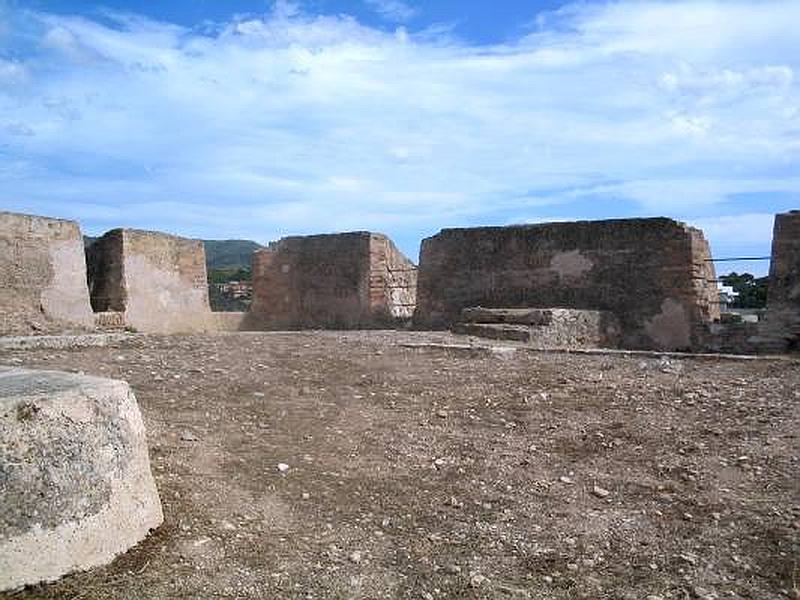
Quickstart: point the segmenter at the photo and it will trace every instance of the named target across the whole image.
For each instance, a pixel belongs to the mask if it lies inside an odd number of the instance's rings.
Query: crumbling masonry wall
[[[0,212],[0,335],[27,334],[40,330],[53,332],[76,327],[82,328],[91,327],[94,321],[89,301],[82,236],[78,225],[71,221],[4,212]]]
[[[87,249],[88,275],[92,306],[96,312],[123,312],[125,324],[141,332],[158,333],[200,332],[214,329],[208,298],[205,253],[202,242],[156,232],[127,229],[115,229],[105,234]]]
[[[648,349],[689,349],[702,347],[706,324],[719,316],[713,263],[709,261],[710,249],[701,231],[666,218],[653,218],[559,223],[498,227],[447,229],[423,241],[420,258],[418,304],[414,319],[416,326],[428,328],[451,327],[464,307],[553,307],[610,311],[620,322],[622,347]]]
[[[800,350],[800,211],[792,211],[776,215],[774,229],[768,289],[768,300],[766,320],[762,327],[761,335],[773,343],[772,350]]]
[[[371,234],[369,258],[370,264],[369,279],[370,315],[374,321],[390,323],[399,320],[411,320],[416,306],[417,282],[417,270],[415,265],[406,257],[399,250],[388,237],[378,234]]]
[[[389,325],[412,316],[416,298],[416,268],[385,235],[367,232],[288,237],[253,254],[253,298],[250,319],[261,327],[272,329],[375,327]]]

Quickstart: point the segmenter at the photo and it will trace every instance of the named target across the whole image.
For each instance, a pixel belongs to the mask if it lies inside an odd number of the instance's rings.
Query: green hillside
[[[203,240],[205,248],[207,267],[209,271],[214,270],[227,270],[250,269],[252,252],[263,247],[253,241],[245,240]]]
[[[202,240],[205,248],[207,268],[209,272],[213,270],[235,271],[241,269],[250,270],[252,253],[263,246],[249,240]],[[90,245],[98,238],[84,235],[84,242],[86,246]]]

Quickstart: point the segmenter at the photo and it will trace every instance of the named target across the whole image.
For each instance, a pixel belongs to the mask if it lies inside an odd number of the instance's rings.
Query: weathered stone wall
[[[250,315],[264,327],[272,329],[371,327],[390,324],[396,320],[410,317],[413,312],[416,280],[415,266],[400,253],[386,236],[365,232],[348,233],[285,238],[253,254],[253,301]]]
[[[374,319],[389,323],[396,320],[411,320],[416,305],[417,277],[416,266],[406,257],[399,250],[387,236],[373,233],[370,238],[370,268],[369,277],[370,311]]]
[[[154,333],[175,333],[214,330],[214,323],[209,306],[205,254],[202,242],[156,232],[127,229],[117,229],[107,233],[96,241],[87,251],[89,278],[93,307],[98,311],[123,311],[125,323],[138,331]]]
[[[124,258],[123,245],[123,229],[116,229],[105,234],[86,249],[87,275],[92,308],[95,313],[114,312],[124,312],[126,307],[126,294],[123,271]]]
[[[696,348],[702,346],[706,323],[718,318],[719,308],[716,299],[713,263],[707,261],[711,253],[700,231],[666,218],[654,218],[459,229],[447,229],[422,242],[417,310],[414,317],[417,327],[438,328],[449,327],[456,321],[462,308],[473,306],[496,307],[555,307],[610,311],[619,319],[621,330],[621,346],[631,348],[682,349]]]
[[[4,212],[0,212],[0,335],[32,333],[37,330],[55,332],[72,327],[86,328],[93,326],[93,317],[89,302],[82,237],[78,225],[70,221]]]
[[[800,211],[793,211],[776,215],[774,229],[770,272],[769,276],[766,319],[761,328],[762,336],[772,343],[771,349],[782,349],[795,350],[800,349]]]

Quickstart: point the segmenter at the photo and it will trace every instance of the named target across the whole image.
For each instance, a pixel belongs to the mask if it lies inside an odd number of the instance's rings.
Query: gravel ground
[[[165,509],[166,522],[145,541],[108,566],[1,597],[85,599],[236,598],[476,598],[629,599],[798,598],[800,518],[799,447],[800,369],[796,361],[747,361],[466,351],[404,347],[403,342],[462,342],[446,334],[371,332],[311,333],[163,337],[140,336],[112,347],[62,350],[0,351],[0,364],[59,369],[124,379],[132,384],[147,424],[152,467]]]

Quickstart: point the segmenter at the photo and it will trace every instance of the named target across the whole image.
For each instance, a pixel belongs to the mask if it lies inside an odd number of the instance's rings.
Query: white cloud
[[[558,206],[560,216],[596,197],[586,217],[603,216],[603,205],[628,201],[637,212],[697,218],[725,214],[730,198],[743,193],[800,194],[800,85],[800,42],[793,24],[800,22],[799,3],[739,2],[621,2],[574,6],[540,18],[538,31],[520,40],[490,47],[454,41],[449,33],[390,31],[366,27],[353,18],[306,15],[293,3],[281,2],[265,17],[240,19],[203,33],[130,15],[116,15],[114,27],[82,18],[27,12],[22,15],[39,34],[36,49],[50,54],[11,62],[0,59],[0,145],[7,168],[0,169],[0,204],[23,201],[30,210],[52,211],[59,206],[94,223],[95,205],[116,206],[109,214],[154,228],[163,219],[196,235],[251,236],[265,242],[265,235],[370,227],[404,235],[458,223],[503,222],[526,211]],[[13,35],[0,39],[0,45],[13,44]]]
[[[0,58],[0,90],[7,89],[21,85],[27,78],[27,69],[19,63]]]
[[[384,18],[393,22],[405,22],[417,15],[418,10],[406,3],[400,0],[364,0],[365,4]]]

